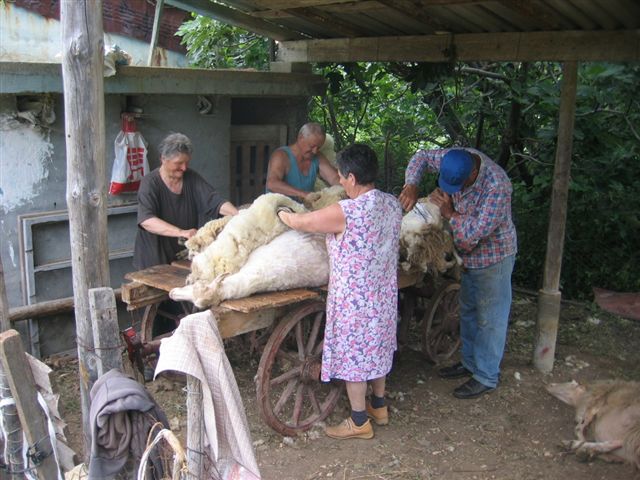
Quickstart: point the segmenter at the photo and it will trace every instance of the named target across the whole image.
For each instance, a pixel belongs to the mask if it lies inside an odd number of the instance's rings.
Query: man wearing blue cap
[[[429,197],[440,209],[442,216],[450,222],[454,243],[464,262],[459,299],[460,311],[460,331],[462,343],[462,362],[438,371],[440,377],[450,379],[471,376],[471,378],[453,391],[454,396],[463,399],[475,398],[498,387],[500,364],[503,356],[512,296],[511,279],[517,247],[517,238],[511,212],[512,185],[505,171],[482,152],[471,148],[420,150],[411,158],[405,173],[405,183],[399,199],[406,212],[414,207],[418,198],[418,185],[425,170],[439,172],[438,187]]]

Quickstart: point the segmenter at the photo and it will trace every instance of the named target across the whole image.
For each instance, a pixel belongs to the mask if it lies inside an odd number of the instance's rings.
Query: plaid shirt
[[[477,178],[473,185],[451,195],[454,208],[459,215],[452,218],[450,222],[454,237],[454,243],[464,262],[464,266],[471,269],[488,267],[517,252],[517,240],[515,227],[512,220],[511,207],[511,198],[512,188],[511,183],[505,171],[482,152],[472,148],[465,148],[468,152],[476,154],[481,158],[481,164]],[[425,169],[436,173],[439,169],[442,158],[450,149],[420,150],[411,158],[405,173],[405,183],[418,185]]]

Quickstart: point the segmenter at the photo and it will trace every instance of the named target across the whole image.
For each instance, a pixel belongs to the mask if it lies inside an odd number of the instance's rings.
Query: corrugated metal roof
[[[283,42],[284,61],[319,61],[331,59],[331,48],[338,49],[336,60],[387,60],[397,54],[389,51],[378,54],[374,49],[391,49],[384,43],[398,38],[401,43],[396,49],[399,61],[412,58],[411,48],[438,48],[446,36],[454,47],[448,52],[461,52],[464,60],[485,58],[521,60],[583,60],[610,59],[620,61],[640,59],[640,2],[635,0],[352,0],[222,0],[215,2],[207,0],[165,0],[167,4],[194,11],[240,26]],[[439,61],[436,55],[421,60]],[[343,42],[322,42],[325,40],[343,40]],[[513,42],[518,43],[518,48],[511,48]]]
[[[561,31],[565,30],[594,31],[640,29],[640,3],[636,0],[522,0],[387,0],[369,1],[319,0],[224,0],[219,2],[243,13],[283,27],[293,33],[282,41],[298,39],[298,33],[310,38],[371,37],[394,35],[419,35],[445,32],[459,34],[468,33]]]

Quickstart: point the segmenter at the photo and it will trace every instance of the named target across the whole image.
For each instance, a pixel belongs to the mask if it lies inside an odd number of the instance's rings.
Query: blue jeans
[[[500,365],[503,356],[512,297],[511,276],[516,255],[512,255],[499,262],[486,268],[468,270],[463,273],[459,298],[460,310],[460,324],[462,347],[462,364],[473,373],[473,378],[487,387],[496,387],[499,379]]]

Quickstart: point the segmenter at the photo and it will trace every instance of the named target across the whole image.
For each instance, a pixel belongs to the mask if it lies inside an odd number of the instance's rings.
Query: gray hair
[[[321,136],[325,137],[326,133],[324,128],[321,124],[314,122],[310,122],[303,125],[299,130],[298,137],[307,138],[311,136]]]
[[[159,150],[161,157],[168,158],[172,158],[180,154],[185,154],[192,155],[193,147],[191,140],[186,135],[179,133],[171,133],[163,139],[159,146]]]

